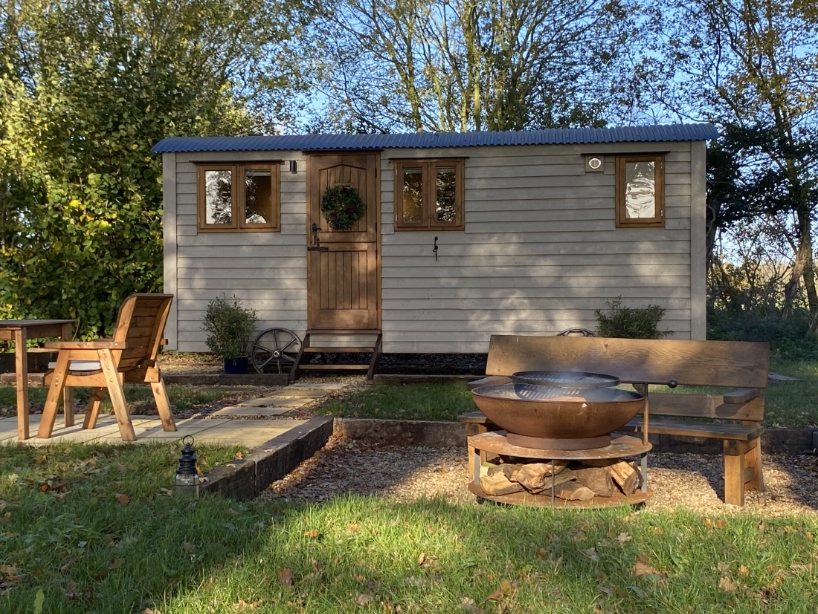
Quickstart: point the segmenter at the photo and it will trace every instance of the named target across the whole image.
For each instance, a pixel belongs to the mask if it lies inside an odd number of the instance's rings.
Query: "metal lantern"
[[[198,498],[199,494],[199,479],[196,468],[196,451],[192,444],[194,443],[193,437],[188,435],[181,441],[186,445],[182,448],[175,479],[175,495],[180,496]]]

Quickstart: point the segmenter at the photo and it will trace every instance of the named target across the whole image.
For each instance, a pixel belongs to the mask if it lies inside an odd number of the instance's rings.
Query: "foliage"
[[[209,333],[206,339],[207,346],[216,356],[226,359],[247,355],[247,350],[252,332],[257,319],[255,310],[243,308],[240,302],[234,295],[232,303],[223,295],[212,300],[208,304],[201,329]]]
[[[678,0],[656,16],[658,35],[652,53],[638,69],[647,96],[675,117],[702,119],[721,125],[725,133],[710,159],[709,179],[719,183],[709,187],[710,248],[717,243],[715,235],[737,221],[757,216],[767,217],[768,227],[787,240],[791,265],[783,288],[782,317],[791,317],[800,291],[804,292],[814,321],[818,313],[818,305],[813,258],[813,221],[818,203],[816,195],[818,168],[814,149],[818,132],[818,82],[813,78],[818,64],[818,24],[813,13],[802,0]]]
[[[784,320],[777,314],[767,314],[757,311],[731,311],[710,308],[708,312],[708,339],[731,341],[757,341],[770,343],[772,355],[782,359],[801,360],[811,360],[818,359],[818,336],[810,332],[811,319],[807,310],[796,310],[791,318]]]
[[[355,188],[348,186],[339,185],[328,188],[324,193],[319,207],[327,220],[329,227],[333,230],[348,230],[366,213],[366,206]]]
[[[0,12],[0,229],[0,306],[9,305],[14,317],[79,317],[81,337],[99,336],[112,327],[120,301],[130,293],[162,290],[162,159],[149,153],[152,144],[169,135],[232,134],[250,131],[256,122],[246,109],[239,85],[260,66],[268,66],[278,41],[287,37],[287,21],[275,18],[285,10],[277,0],[184,0],[168,3],[145,0],[114,0],[102,3],[79,0],[24,1],[4,4]]]
[[[315,107],[312,130],[361,132],[503,130],[598,125],[624,108],[621,72],[633,48],[630,42],[637,25],[638,4],[630,0],[445,0],[340,0],[328,3],[325,13],[311,28],[312,36],[303,53],[311,60]]]
[[[598,323],[597,333],[603,337],[613,337],[643,339],[658,339],[670,335],[673,331],[658,331],[658,325],[667,310],[657,305],[651,305],[641,308],[622,307],[622,296],[606,301],[609,309],[609,313],[599,310],[595,310]]]
[[[169,495],[180,446],[176,445],[8,447],[0,458],[2,517],[3,612],[31,612],[39,591],[44,592],[44,612],[158,612],[174,614],[249,612],[282,613],[429,612],[631,612],[758,612],[760,595],[767,596],[776,611],[805,612],[814,610],[815,519],[810,515],[776,517],[734,512],[704,516],[684,511],[658,513],[648,509],[636,514],[626,509],[566,513],[562,510],[451,503],[442,500],[405,502],[355,495],[334,497],[322,504],[299,506],[267,495],[249,503],[212,495],[193,501]],[[230,461],[240,449],[196,446],[202,469]]]

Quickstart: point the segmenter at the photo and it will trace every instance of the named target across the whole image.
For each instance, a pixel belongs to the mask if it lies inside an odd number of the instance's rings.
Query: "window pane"
[[[644,162],[626,163],[625,168],[626,181],[625,200],[626,218],[656,218],[655,179],[655,161]]]
[[[456,222],[455,198],[456,190],[456,173],[454,167],[437,167],[436,172],[436,204],[435,213],[437,221],[448,222]]]
[[[247,169],[245,173],[245,224],[265,224],[272,221],[272,174],[270,170],[254,169]]]
[[[422,222],[423,185],[422,178],[422,168],[418,167],[416,168],[403,168],[403,194],[402,221],[408,223]]]
[[[216,171],[205,171],[205,210],[206,224],[230,224],[232,220],[232,205],[231,201],[232,183],[232,174],[230,170],[218,170]]]

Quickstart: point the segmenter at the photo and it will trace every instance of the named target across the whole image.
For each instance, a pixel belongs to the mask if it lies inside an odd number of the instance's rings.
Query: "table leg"
[[[64,424],[66,428],[69,427],[74,426],[74,403],[73,388],[65,386],[63,393],[64,417]],[[69,324],[63,324],[61,338],[64,341],[70,341],[73,339],[72,326],[69,322]]]
[[[473,481],[475,485],[480,485],[481,456],[480,450],[472,447],[472,461]]]
[[[17,395],[17,411],[18,433],[18,440],[24,441],[29,438],[29,417],[28,396],[27,347],[26,349],[27,338],[25,328],[14,331],[15,349],[15,364]]]

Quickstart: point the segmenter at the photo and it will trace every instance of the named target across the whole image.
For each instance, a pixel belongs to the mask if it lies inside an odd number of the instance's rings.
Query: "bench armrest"
[[[127,342],[119,342],[109,339],[101,339],[94,341],[81,342],[75,341],[71,341],[49,342],[44,344],[45,348],[58,350],[65,349],[74,349],[78,350],[87,349],[114,349],[121,350],[127,348]]]
[[[491,385],[498,385],[510,383],[512,381],[510,377],[502,376],[489,376],[484,378],[469,382],[467,386],[469,390],[473,390],[475,388],[480,386]]]
[[[750,400],[762,396],[763,390],[756,388],[740,388],[727,393],[723,395],[724,403],[733,404],[742,404]]]

